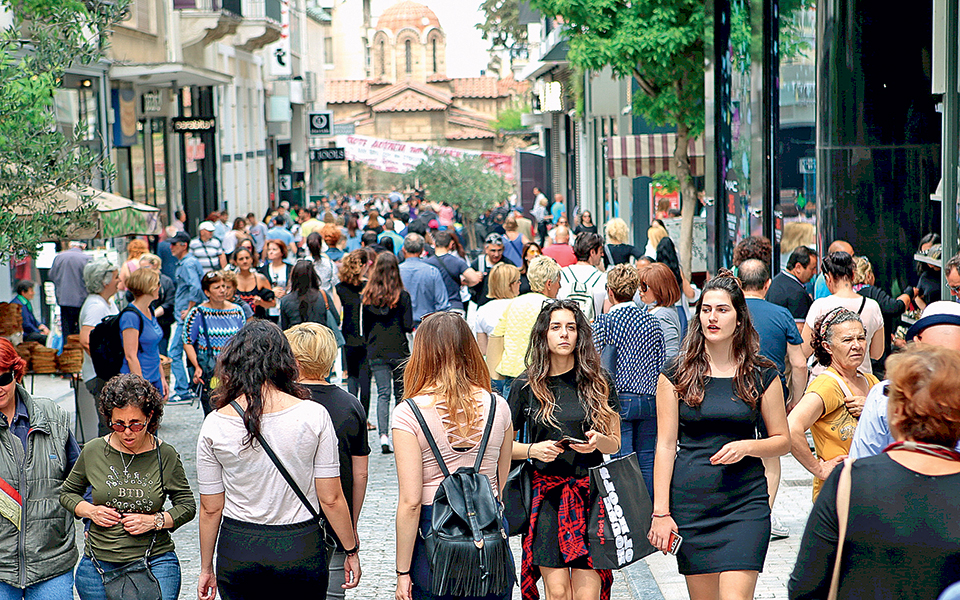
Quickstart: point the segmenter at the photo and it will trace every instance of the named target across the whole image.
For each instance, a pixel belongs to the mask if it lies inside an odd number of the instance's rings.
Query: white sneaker
[[[393,452],[392,448],[391,448],[388,436],[384,434],[380,436],[381,450],[383,454],[389,454]]]
[[[783,539],[789,537],[789,530],[780,522],[778,518],[771,516],[771,540]]]

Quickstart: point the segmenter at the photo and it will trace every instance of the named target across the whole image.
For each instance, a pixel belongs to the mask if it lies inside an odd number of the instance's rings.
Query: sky
[[[437,16],[447,37],[447,75],[451,77],[475,77],[480,75],[480,71],[485,69],[489,60],[488,49],[488,42],[483,40],[480,31],[474,26],[483,21],[483,13],[479,10],[480,0],[415,0],[431,8]],[[371,0],[372,23],[388,8],[398,0]]]

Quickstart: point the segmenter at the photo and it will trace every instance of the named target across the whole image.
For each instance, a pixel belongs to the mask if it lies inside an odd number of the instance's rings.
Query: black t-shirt
[[[368,443],[365,413],[357,398],[335,385],[309,384],[304,386],[310,391],[311,399],[324,407],[328,412],[337,434],[341,485],[352,515],[353,485],[352,456],[368,456],[371,451]]]
[[[603,249],[603,257],[604,263],[607,267],[611,266],[610,257],[612,255],[614,261],[613,265],[625,264],[629,262],[631,256],[638,260],[644,256],[642,251],[629,244],[606,244]]]
[[[527,442],[534,443],[549,440],[559,441],[565,436],[586,440],[586,431],[592,428],[586,423],[587,413],[579,398],[575,368],[561,375],[548,377],[548,385],[554,395],[557,406],[553,415],[559,427],[537,420],[536,415],[540,405],[527,383],[527,378],[525,374],[517,378],[512,384],[508,401],[512,414],[514,429],[523,436],[524,420],[528,411],[530,428]],[[588,475],[588,469],[602,463],[602,454],[598,451],[586,455],[572,450],[565,450],[551,464],[533,460],[534,467],[544,475],[584,477]],[[620,406],[614,383],[608,379],[609,391],[608,403],[619,414]]]
[[[855,460],[851,474],[851,497],[840,579],[838,598],[936,599],[945,588],[960,579],[960,505],[957,501],[957,491],[960,487],[960,474],[936,476],[922,475],[904,467],[885,454]],[[788,584],[789,598],[799,600],[827,598],[835,559],[839,528],[836,508],[837,492],[841,469],[838,465],[823,484],[804,531],[796,564]]]
[[[341,330],[344,337],[346,346],[356,347],[364,345],[364,341],[360,333],[360,320],[361,296],[364,286],[363,282],[357,286],[343,282],[336,284],[336,290],[343,307],[343,319],[341,325]]]
[[[796,320],[804,320],[813,302],[805,287],[796,279],[785,272],[781,272],[773,278],[765,298],[769,302],[786,308]]]

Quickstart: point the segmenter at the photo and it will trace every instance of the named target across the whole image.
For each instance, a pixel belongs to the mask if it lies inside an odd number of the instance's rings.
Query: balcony
[[[248,52],[252,52],[280,39],[282,33],[281,20],[282,16],[281,12],[282,6],[281,0],[244,0],[243,12],[244,18],[237,32],[237,48]]]
[[[182,42],[185,47],[199,44],[205,46],[236,33],[243,20],[242,0],[174,0],[174,8],[180,11],[181,35]]]

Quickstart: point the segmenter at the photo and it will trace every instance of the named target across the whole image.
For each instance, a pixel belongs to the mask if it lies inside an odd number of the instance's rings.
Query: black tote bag
[[[589,553],[595,569],[620,569],[649,555],[655,550],[647,538],[652,518],[652,504],[644,483],[636,454],[632,453],[626,456],[613,459],[590,469],[590,510],[588,518],[588,539]]]

